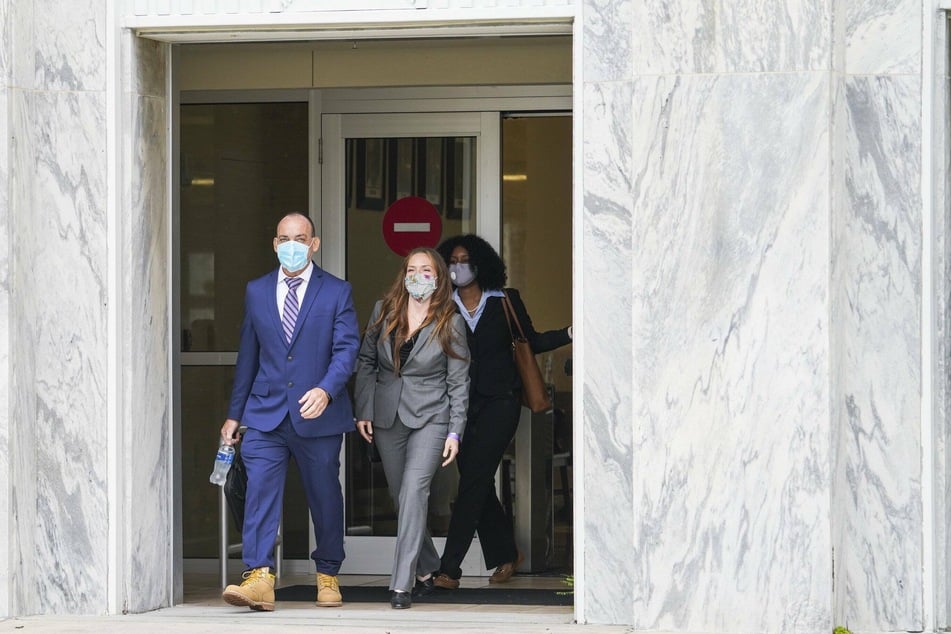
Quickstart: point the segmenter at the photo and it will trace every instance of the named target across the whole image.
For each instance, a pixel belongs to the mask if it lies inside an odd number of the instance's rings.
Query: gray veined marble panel
[[[630,297],[631,247],[631,188],[630,155],[631,121],[630,113],[631,89],[629,84],[586,85],[583,104],[584,206],[583,212],[584,344],[584,497],[585,533],[586,619],[594,623],[632,623],[631,596],[634,591],[631,563],[627,556],[633,545],[631,434],[631,301]]]
[[[105,0],[72,0],[66,3],[59,0],[32,0],[34,8],[34,68],[36,87],[54,90],[104,90],[106,65],[105,34],[107,4]]]
[[[167,45],[153,40],[137,37],[129,33],[124,33],[121,39],[123,54],[123,70],[122,75],[125,89],[135,94],[159,97],[164,97],[166,92],[166,57]]]
[[[582,74],[584,82],[623,81],[630,81],[633,65],[632,53],[633,33],[633,19],[632,0],[585,0],[583,15],[583,63]]]
[[[35,73],[34,60],[32,55],[33,47],[33,0],[8,0],[8,21],[9,39],[3,42],[9,42],[8,47],[11,80],[14,85],[22,89],[28,89],[33,87],[35,80]]]
[[[741,72],[777,72],[827,69],[830,65],[831,45],[831,3],[826,0],[782,0],[778,2],[763,2],[759,0],[707,0],[699,2],[634,2],[633,70],[636,75]]]
[[[10,259],[9,246],[11,242],[10,206],[11,192],[9,161],[11,154],[8,115],[8,88],[0,84],[0,478],[4,483],[0,488],[0,519],[7,528],[13,526],[11,495],[13,478],[11,471],[11,392],[13,371],[10,352],[11,315],[10,294]],[[0,534],[0,569],[12,570],[13,566],[10,560],[12,537],[9,530],[2,530]],[[11,614],[9,599],[10,574],[0,575],[0,618]]]
[[[940,55],[935,58],[935,72],[931,79],[934,83],[934,128],[930,134],[932,141],[932,180],[935,186],[932,207],[934,234],[932,245],[935,260],[934,267],[935,343],[923,341],[923,345],[934,345],[934,431],[935,487],[938,493],[935,497],[936,589],[936,622],[939,629],[951,627],[951,525],[951,407],[951,91],[948,75],[949,58]],[[948,22],[943,20],[936,20],[933,38],[937,50],[948,50]],[[927,230],[923,224],[923,234],[927,236]]]
[[[16,202],[17,239],[12,243],[18,316],[15,336],[17,375],[15,412],[19,422],[16,499],[20,537],[18,556],[23,563],[25,582],[18,590],[18,613],[100,613],[105,609],[107,536],[106,373],[107,368],[106,335],[105,107],[102,94],[32,93],[16,104],[24,109],[17,122],[27,147],[17,154],[17,167],[29,175]]]
[[[10,513],[18,521],[10,523],[10,557],[12,561],[33,563],[33,544],[35,537],[32,527],[36,525],[36,471],[33,433],[35,416],[35,342],[29,329],[29,315],[35,313],[35,295],[21,292],[10,306],[10,365],[17,370],[10,375],[10,396],[11,400],[9,433]],[[32,181],[24,176],[32,173],[35,162],[33,150],[30,143],[33,111],[24,91],[10,91],[10,124],[11,162],[10,169],[10,222],[12,227],[29,220],[32,204]],[[38,573],[33,565],[10,566],[11,613],[18,614],[26,613],[22,607],[33,595],[33,577]],[[8,256],[10,289],[18,286],[18,264],[15,251],[11,249]]]
[[[4,89],[9,84],[10,76],[11,43],[10,10],[10,4],[11,0],[0,0],[0,90]]]
[[[824,73],[644,79],[635,83],[633,154],[635,181],[633,244],[634,507],[636,586],[644,591],[633,596],[637,629],[703,632],[814,632],[831,630],[830,431],[828,377],[829,139],[829,81]]]
[[[124,314],[128,316],[121,339],[126,342],[123,356],[129,369],[125,386],[127,455],[134,455],[129,481],[134,484],[129,509],[131,567],[128,606],[131,612],[143,612],[167,605],[172,553],[170,533],[171,513],[169,497],[171,470],[169,445],[171,418],[169,410],[168,315],[167,297],[169,281],[168,222],[166,187],[166,102],[162,99],[141,96],[135,100],[132,183],[129,190],[128,261],[124,286],[127,291]]]
[[[921,72],[922,34],[922,0],[846,0],[838,3],[844,12],[846,72],[850,74],[870,75],[879,74],[917,74]]]
[[[834,211],[833,344],[832,400],[838,433],[835,503],[836,513],[836,617],[856,631],[920,630],[922,626],[922,551],[920,378],[921,223],[920,168],[920,81],[919,77],[846,78],[843,86],[845,175],[842,202]]]

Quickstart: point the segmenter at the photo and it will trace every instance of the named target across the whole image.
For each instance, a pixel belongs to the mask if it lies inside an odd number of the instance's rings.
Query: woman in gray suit
[[[465,426],[469,387],[469,357],[464,323],[456,310],[446,263],[434,249],[420,247],[410,252],[390,290],[374,307],[358,356],[355,394],[357,427],[365,441],[377,444],[388,486],[398,512],[397,539],[390,585],[392,608],[410,608],[414,585],[425,591],[433,588],[432,572],[438,569],[440,560],[426,525],[431,481],[440,463],[444,468],[455,459]]]

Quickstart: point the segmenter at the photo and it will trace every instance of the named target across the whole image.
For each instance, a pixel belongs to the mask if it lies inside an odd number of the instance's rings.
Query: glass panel
[[[217,446],[218,431],[225,417],[234,374],[233,366],[188,366],[181,369],[182,384],[181,395],[184,418],[182,428],[182,489],[183,554],[185,558],[213,558],[218,556],[218,517],[219,507],[218,488],[208,483]],[[241,542],[240,537],[232,526],[230,539],[231,543]]]
[[[271,243],[278,219],[289,211],[308,211],[308,107],[306,103],[182,105],[181,109],[181,218],[180,241],[182,352],[233,352],[237,350],[246,283],[277,266]],[[233,378],[232,366],[182,367],[182,452],[184,557],[212,558],[218,556],[218,489],[206,482],[211,469],[220,426],[225,417]],[[292,463],[285,493],[284,541],[286,558],[309,557],[307,508],[299,477]],[[241,540],[232,529],[233,544]]]
[[[563,327],[571,323],[572,257],[571,220],[571,151],[572,137],[571,118],[567,116],[503,118],[502,129],[502,248],[502,255],[507,265],[509,285],[520,290],[536,330],[541,331]],[[554,413],[534,416],[551,417],[542,421],[532,420],[550,434],[543,435],[552,445],[545,463],[547,491],[533,491],[533,495],[544,495],[551,506],[547,539],[550,546],[547,561],[549,568],[571,567],[572,524],[570,491],[572,439],[570,367],[565,367],[571,358],[571,346],[566,346],[538,356],[543,375],[554,391]]]
[[[418,196],[430,202],[436,209],[441,221],[441,237],[476,231],[476,139],[472,137],[423,137],[419,138],[388,138],[346,139],[346,277],[353,285],[356,310],[363,328],[371,313],[373,306],[393,281],[403,258],[389,248],[384,238],[382,222],[386,210],[395,202],[409,196]],[[346,454],[349,467],[346,480],[346,524],[348,534],[359,535],[393,536],[396,530],[396,517],[380,463],[370,463],[366,453],[366,443],[355,433],[346,438]],[[429,523],[434,536],[444,536],[448,528],[450,508],[458,477],[455,468],[439,469],[432,486]]]
[[[183,488],[183,557],[188,558],[218,558],[218,488],[207,482],[213,463],[221,423],[225,418],[234,375],[234,366],[183,366],[182,371],[182,411],[187,414],[182,429],[182,481],[187,484]],[[284,518],[285,558],[307,558],[309,554],[306,508],[285,503]],[[299,500],[302,505],[305,499],[296,466],[292,460],[288,473],[285,494],[285,501]],[[229,523],[229,543],[237,543],[242,540],[233,523]],[[240,559],[240,553],[233,556]]]
[[[232,104],[182,105],[181,112],[181,293],[182,352],[237,350],[245,284],[277,265],[270,241],[281,216],[290,211],[308,212],[307,103],[269,103],[265,104]]]

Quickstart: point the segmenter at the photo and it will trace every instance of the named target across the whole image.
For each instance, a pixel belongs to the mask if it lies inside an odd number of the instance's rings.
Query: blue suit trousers
[[[249,428],[241,440],[241,450],[248,477],[245,518],[242,535],[244,562],[249,569],[267,566],[274,568],[273,550],[283,507],[284,488],[289,460],[292,455],[297,463],[314,526],[316,547],[311,554],[319,573],[336,575],[344,558],[343,535],[344,531],[343,498],[339,480],[340,463],[339,458],[343,435],[304,438],[296,433],[288,415],[274,430],[267,432]]]

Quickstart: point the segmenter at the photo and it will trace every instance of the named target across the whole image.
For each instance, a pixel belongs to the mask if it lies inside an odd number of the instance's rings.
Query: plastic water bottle
[[[219,447],[217,452],[213,471],[209,479],[212,484],[222,486],[226,483],[226,478],[234,460],[235,450],[233,446],[222,443]]]

